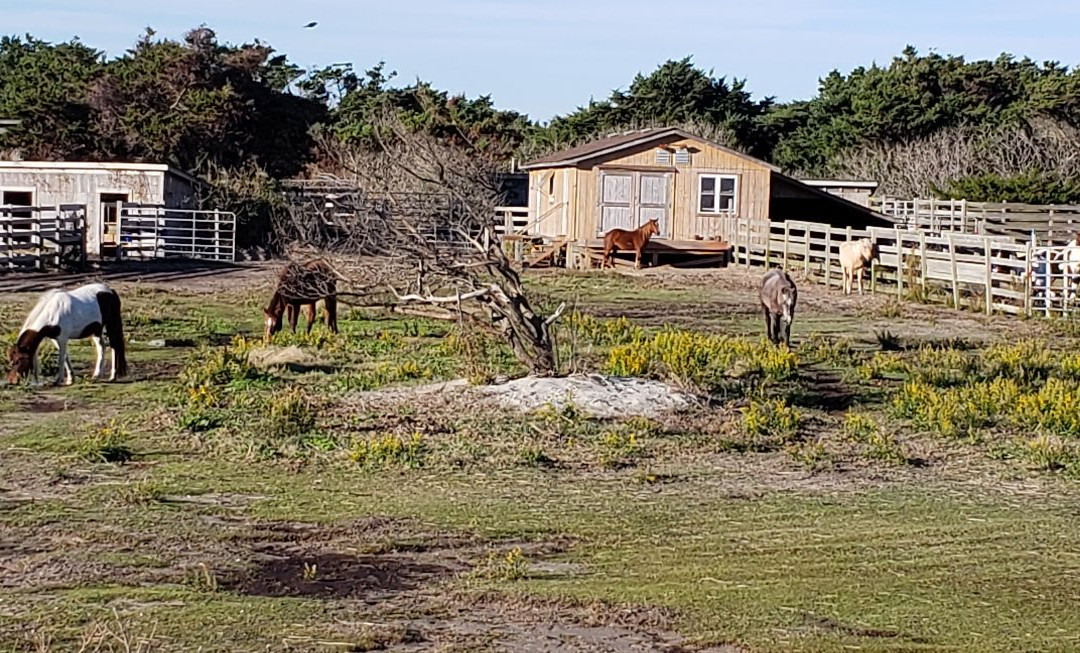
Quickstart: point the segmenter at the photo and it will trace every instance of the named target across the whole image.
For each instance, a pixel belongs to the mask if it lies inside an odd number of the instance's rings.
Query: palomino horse
[[[127,368],[120,299],[116,292],[103,283],[93,283],[68,291],[56,289],[44,293],[26,318],[16,342],[9,351],[9,361],[12,367],[8,377],[9,382],[14,383],[31,371],[33,380],[37,383],[40,369],[39,346],[44,339],[49,338],[57,345],[59,352],[59,367],[55,383],[69,385],[74,381],[67,353],[68,340],[90,338],[96,349],[96,361],[92,378],[99,378],[102,372],[104,347],[102,335],[106,335],[111,353],[110,381],[127,373]]]
[[[652,236],[659,234],[658,220],[654,218],[649,220],[633,231],[629,231],[617,228],[613,228],[604,235],[604,251],[602,267],[613,266],[610,256],[621,250],[635,250],[635,267],[641,269],[641,255],[644,248]]]
[[[265,318],[265,340],[269,341],[273,335],[281,330],[283,314],[288,319],[292,332],[296,332],[299,311],[301,306],[306,307],[307,319],[306,333],[310,333],[315,320],[316,304],[320,299],[324,301],[325,322],[331,332],[338,333],[336,285],[338,275],[329,264],[322,260],[313,260],[303,263],[290,262],[281,272],[277,286],[268,306],[263,310]]]
[[[863,239],[844,242],[839,245],[839,258],[842,270],[844,290],[845,294],[851,294],[853,284],[857,278],[858,293],[863,295],[863,270],[869,269],[872,260],[878,258],[878,249],[875,243],[869,239]]]
[[[794,316],[797,300],[797,288],[788,274],[778,269],[772,269],[764,275],[759,293],[759,297],[765,313],[768,339],[774,344],[778,344],[782,341],[790,347],[790,328]]]

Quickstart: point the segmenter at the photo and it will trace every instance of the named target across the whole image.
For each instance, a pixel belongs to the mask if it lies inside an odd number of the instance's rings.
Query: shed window
[[[736,213],[737,186],[738,178],[733,175],[700,175],[699,180],[699,213]]]
[[[656,165],[671,165],[671,152],[662,148],[658,148],[655,153],[656,161]]]

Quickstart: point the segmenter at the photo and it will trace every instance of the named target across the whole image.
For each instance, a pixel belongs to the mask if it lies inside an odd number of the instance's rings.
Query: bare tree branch
[[[557,360],[550,328],[565,310],[564,305],[547,317],[534,311],[520,278],[506,254],[495,229],[495,208],[501,201],[496,172],[501,161],[478,148],[466,130],[451,124],[448,137],[409,128],[392,112],[385,113],[373,126],[376,150],[359,150],[327,137],[319,138],[324,163],[335,176],[312,181],[295,191],[292,212],[279,228],[293,242],[302,242],[323,256],[349,256],[387,261],[386,267],[368,266],[362,279],[354,277],[358,271],[343,270],[344,275],[363,285],[387,289],[399,304],[427,304],[501,334],[533,374],[556,374]]]

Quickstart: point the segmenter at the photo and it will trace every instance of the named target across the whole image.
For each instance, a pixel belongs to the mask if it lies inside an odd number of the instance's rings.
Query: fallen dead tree
[[[282,239],[303,245],[309,254],[327,258],[346,282],[346,293],[385,297],[397,307],[423,307],[426,316],[455,320],[499,333],[533,375],[551,375],[558,372],[552,327],[565,308],[562,304],[546,315],[536,310],[496,235],[494,219],[500,200],[496,174],[500,156],[475,143],[463,130],[450,130],[450,136],[439,136],[404,125],[393,113],[387,113],[375,126],[377,150],[360,150],[331,139],[322,140],[323,158],[355,180],[352,189],[335,194],[331,202],[324,197],[321,206],[297,203],[278,227]]]

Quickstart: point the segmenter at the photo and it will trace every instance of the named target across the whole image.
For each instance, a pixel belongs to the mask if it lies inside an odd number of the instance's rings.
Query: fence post
[[[831,279],[831,226],[827,225],[825,227],[825,247],[824,270],[825,279],[824,281],[827,288],[831,287],[830,283]]]
[[[1033,244],[1030,240],[1026,245],[1024,284],[1024,309],[1025,313],[1029,318],[1032,314],[1032,285],[1033,281],[1032,276],[1033,271],[1032,264],[1032,259],[1034,251]]]
[[[961,204],[961,231],[966,234],[967,231],[967,202],[966,198],[960,200]]]
[[[215,210],[214,215],[214,260],[217,261],[221,260],[221,213]]]
[[[30,242],[31,240],[31,248],[34,253],[34,268],[40,270],[43,266],[43,255],[41,235],[41,215],[40,211],[35,211],[31,210],[31,215],[37,214],[34,218],[32,216]]]
[[[14,268],[14,262],[11,257],[12,251],[12,231],[13,227],[10,220],[0,220],[0,230],[6,250],[7,268]],[[10,212],[0,207],[0,218],[11,218]]]
[[[897,295],[898,299],[903,299],[903,278],[904,274],[903,255],[903,247],[901,231],[898,226],[895,229],[895,233],[897,253]]]
[[[925,232],[920,231],[919,237],[920,253],[920,284],[925,297],[925,295],[927,284],[927,270],[926,253]]]
[[[804,240],[805,248],[803,262],[803,270],[804,276],[809,276],[811,251],[811,241],[809,228],[807,224],[803,222]]]
[[[959,292],[957,266],[956,260],[955,249],[951,234],[948,234],[947,237],[950,255],[951,273],[951,279],[954,308],[959,310]]]
[[[877,258],[870,260],[870,288],[871,294],[875,294],[876,292],[877,262]]]
[[[751,231],[751,220],[746,220],[745,262],[745,266],[748,270],[752,264],[750,259],[752,238]]]
[[[788,268],[789,246],[790,230],[790,226],[789,222],[785,220],[784,225],[783,257],[782,269],[786,272]]]
[[[985,285],[986,289],[985,308],[986,315],[992,315],[993,306],[992,297],[993,288],[992,285],[992,276],[991,253],[990,242],[989,237],[984,237],[984,251],[985,273]]]
[[[765,257],[764,266],[767,270],[770,266],[771,250],[771,224],[766,230],[765,245]]]

